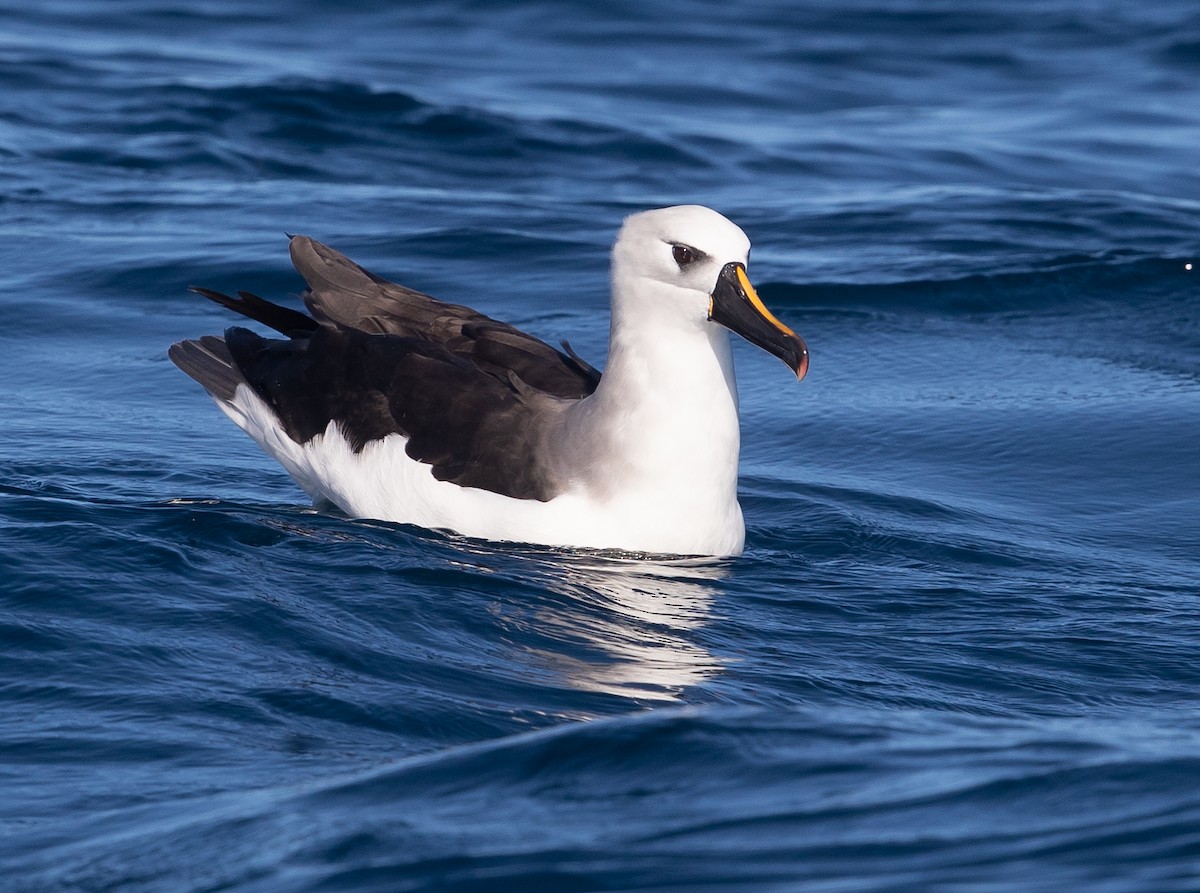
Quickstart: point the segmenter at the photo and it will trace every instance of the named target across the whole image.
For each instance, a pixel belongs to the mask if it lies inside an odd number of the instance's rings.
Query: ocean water
[[[1189,891],[1200,889],[1200,127],[1200,10],[1193,0],[897,0],[650,4],[301,2],[2,0],[0,11],[0,887],[7,891],[395,891],[440,890]],[[733,561],[652,561],[483,542],[312,511],[297,487],[165,359],[168,344],[232,322],[185,286],[295,295],[284,232],[313,234],[386,276],[512,322],[602,365],[607,334],[607,250],[624,214],[684,201],[710,204],[740,224],[755,243],[750,272],[767,304],[808,340],[813,368],[799,385],[775,359],[739,343],[747,554]]]

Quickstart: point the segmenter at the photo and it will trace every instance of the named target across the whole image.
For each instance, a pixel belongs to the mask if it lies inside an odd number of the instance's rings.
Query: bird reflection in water
[[[692,634],[708,620],[714,595],[728,572],[728,564],[707,559],[653,560],[582,556],[577,553],[531,562],[529,581],[536,583],[543,594],[524,616],[521,641],[527,656],[560,682],[578,690],[652,701],[678,701],[690,689],[721,673],[723,664]]]

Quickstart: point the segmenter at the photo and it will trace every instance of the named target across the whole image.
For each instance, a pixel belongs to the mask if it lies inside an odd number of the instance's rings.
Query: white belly
[[[742,553],[745,525],[735,492],[708,490],[697,482],[665,491],[644,486],[609,491],[601,498],[581,489],[568,491],[546,502],[519,499],[435,479],[430,466],[412,459],[405,451],[406,437],[396,434],[368,444],[356,454],[333,421],[324,433],[301,445],[290,438],[268,406],[245,385],[239,386],[232,404],[217,401],[222,410],[280,464],[314,500],[327,500],[351,516],[405,523],[485,539],[573,547],[618,549],[665,554],[733,556]]]

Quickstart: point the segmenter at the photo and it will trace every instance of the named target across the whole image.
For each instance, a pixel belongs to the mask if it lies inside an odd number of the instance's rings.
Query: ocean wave
[[[946,314],[991,314],[1033,310],[1045,312],[1136,302],[1140,309],[1155,312],[1146,299],[1153,298],[1160,312],[1172,312],[1195,298],[1197,278],[1189,257],[1149,257],[1123,252],[1106,252],[1099,255],[1069,255],[1056,258],[1035,269],[1011,272],[981,273],[943,279],[924,279],[876,284],[763,282],[759,287],[766,301],[787,308],[827,309],[833,311],[922,311]]]
[[[21,122],[39,132],[27,153],[44,160],[77,166],[152,171],[168,169],[210,175],[388,182],[399,180],[425,181],[433,170],[471,179],[544,175],[569,160],[601,156],[633,173],[640,164],[678,164],[692,169],[710,166],[708,157],[677,140],[583,119],[516,117],[478,108],[426,102],[407,92],[371,88],[355,82],[286,80],[236,85],[173,83],[142,85],[132,94],[120,82],[111,85],[115,107],[106,109],[100,121],[85,108],[47,120],[31,107]],[[78,140],[80,128],[106,140]]]
[[[1196,731],[1152,722],[979,719],[928,712],[780,711],[711,708],[661,711],[528,734],[413,758],[339,779],[195,800],[186,814],[147,807],[129,814],[108,834],[62,843],[12,863],[22,892],[54,887],[199,890],[220,886],[247,890],[448,889],[563,887],[578,888],[766,889],[803,879],[817,885],[851,875],[869,888],[905,886],[917,871],[922,889],[950,888],[969,881],[980,890],[1057,890],[1105,881],[1113,889],[1184,889],[1177,867],[1193,846],[1200,820],[1189,782],[1199,769]],[[1036,880],[1020,869],[1020,859],[1038,860]]]

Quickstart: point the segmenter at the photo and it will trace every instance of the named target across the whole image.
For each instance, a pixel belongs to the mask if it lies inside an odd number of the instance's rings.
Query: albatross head
[[[642,212],[626,218],[613,249],[614,318],[705,328],[718,323],[783,360],[802,379],[808,368],[808,353],[803,341],[764,307],[746,273],[750,243],[743,230],[718,213],[701,205],[686,205]]]

